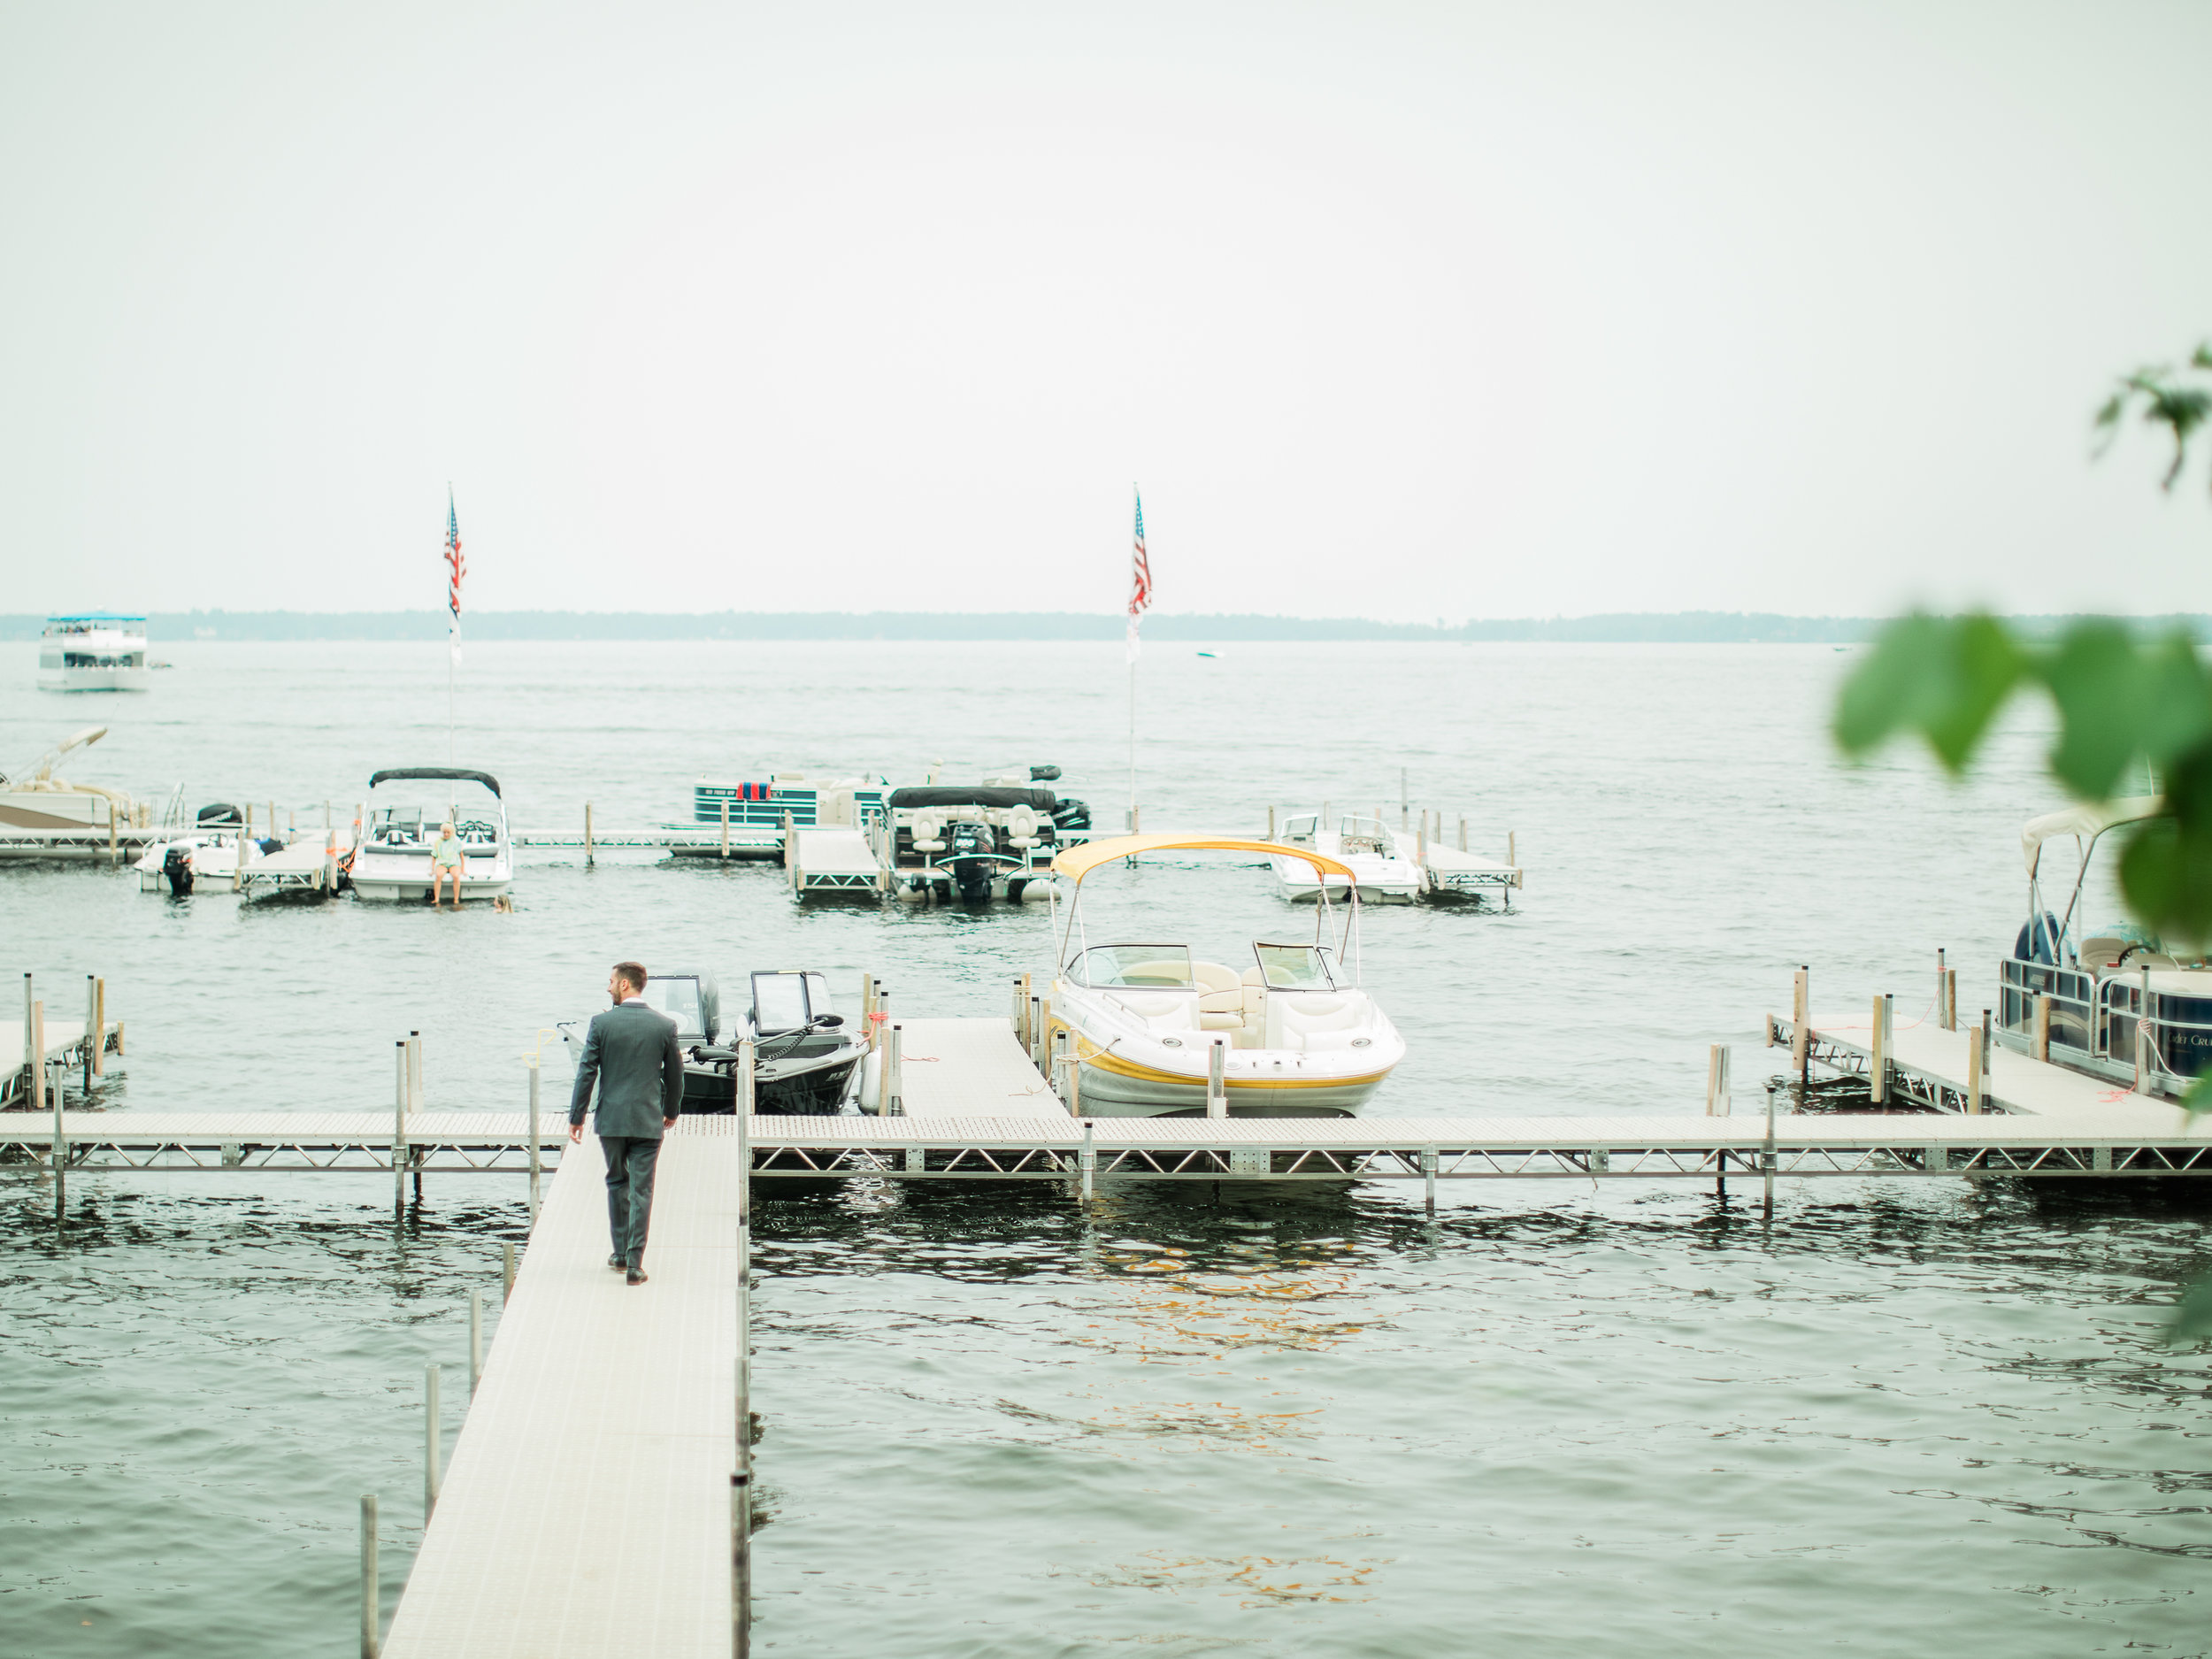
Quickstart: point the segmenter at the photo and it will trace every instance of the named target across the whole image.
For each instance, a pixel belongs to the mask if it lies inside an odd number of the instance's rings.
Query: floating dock
[[[1982,1110],[2116,1123],[2132,1113],[2171,1114],[2175,1108],[2162,1099],[2030,1056],[1993,1041],[1981,1082]],[[1894,1027],[1879,1044],[1890,1088],[1904,1097],[1942,1112],[1966,1114],[1972,1106],[1973,1047],[1981,1039],[1978,1028],[1948,1030],[1921,1021]],[[1807,1018],[1809,1060],[1840,1075],[1870,1078],[1878,1062],[1878,1043],[1870,1014]],[[1797,1029],[1794,1018],[1770,1013],[1765,1018],[1769,1047],[1793,1048]]]
[[[668,1139],[658,1163],[644,1286],[633,1287],[606,1266],[610,1248],[602,1153],[590,1136],[557,1173],[534,1230],[382,1652],[385,1659],[546,1659],[552,1655],[652,1655],[654,1659],[726,1659],[732,1649],[731,1476],[737,1446],[736,1324],[739,1142],[735,1136],[696,1133],[693,1118]]]

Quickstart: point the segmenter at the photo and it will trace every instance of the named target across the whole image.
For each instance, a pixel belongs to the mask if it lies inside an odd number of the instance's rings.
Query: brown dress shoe
[[[626,1284],[630,1286],[638,1286],[648,1282],[648,1277],[641,1269],[633,1267],[628,1270],[626,1275]]]
[[[611,1255],[606,1264],[611,1269],[618,1271],[624,1271],[626,1265],[623,1257],[618,1255]]]

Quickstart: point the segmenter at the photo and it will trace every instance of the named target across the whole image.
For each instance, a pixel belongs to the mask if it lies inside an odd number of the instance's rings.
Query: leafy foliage
[[[1964,770],[2009,699],[2024,688],[2041,688],[2055,703],[2061,729],[2048,759],[2053,776],[2073,795],[2086,802],[2110,799],[2138,765],[2147,765],[2161,795],[2161,812],[2128,832],[2119,863],[2123,895],[2134,915],[2165,936],[2193,941],[2212,941],[2212,676],[2189,634],[2177,630],[2146,641],[2116,621],[2077,623],[2050,645],[2021,639],[1995,617],[1976,614],[1950,618],[1915,614],[1891,624],[1839,695],[1833,731],[1845,753],[1862,756],[1900,733],[1918,733],[1955,776]],[[2194,382],[2170,367],[2124,375],[2093,419],[2108,449],[2131,410],[2168,434],[2174,454],[2161,487],[2170,491],[2184,473],[2197,434],[2212,428],[2212,386]],[[2167,1333],[2177,1342],[2212,1335],[2212,1276],[2189,1286]],[[2212,1111],[2212,1072],[2200,1078],[2183,1103],[2193,1112]],[[2212,373],[2212,342],[2199,346],[2185,367],[2198,375]]]

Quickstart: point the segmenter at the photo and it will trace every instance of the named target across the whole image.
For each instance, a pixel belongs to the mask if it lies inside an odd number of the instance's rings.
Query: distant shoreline
[[[1306,618],[1241,614],[1155,614],[1144,619],[1144,638],[1156,642],[1318,641],[1660,643],[1855,643],[1872,639],[1888,618],[1687,611],[1599,614],[1573,618],[1473,619],[1455,624],[1405,624],[1356,618]],[[1123,618],[1093,613],[598,612],[488,611],[464,615],[466,641],[1110,641],[1122,636]],[[215,610],[147,615],[152,641],[434,641],[446,637],[446,613],[431,611],[375,612],[234,611]],[[2212,636],[2212,615],[2177,614],[2121,618],[2131,627],[2149,632],[2181,626],[2200,638]],[[36,640],[45,619],[40,615],[0,615],[0,641]],[[2009,620],[2030,635],[2053,634],[2077,615],[2017,615]]]

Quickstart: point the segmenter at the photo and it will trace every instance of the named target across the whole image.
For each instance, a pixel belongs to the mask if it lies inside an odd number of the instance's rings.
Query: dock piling
[[[1985,1009],[1980,1026],[1969,1033],[1966,1112],[1977,1116],[1984,1111],[1991,1055],[1990,1010]]]
[[[87,1002],[83,1040],[81,1046],[82,1069],[81,1094],[89,1099],[96,1068],[95,1057],[99,1046],[100,1035],[97,1025],[97,984],[95,976],[88,973],[86,977]]]
[[[94,1016],[92,1072],[95,1077],[104,1076],[107,1027],[104,1017],[104,978],[95,978],[94,982]]]
[[[1067,1055],[1069,1032],[1063,1028],[1054,1030],[1049,1033],[1048,1071],[1048,1087],[1065,1105],[1071,1092],[1067,1078],[1068,1064]]]
[[[1731,1109],[1730,1049],[1726,1043],[1715,1043],[1709,1047],[1706,1116],[1728,1116]]]
[[[1206,1112],[1209,1118],[1225,1119],[1227,1114],[1225,1072],[1226,1044],[1225,1040],[1218,1038],[1209,1044],[1209,1060]]]
[[[1802,964],[1793,978],[1792,1064],[1797,1073],[1801,1091],[1809,1082],[1810,1039],[1809,1024],[1809,965]]]
[[[434,1510],[441,1482],[441,1419],[440,1400],[441,1366],[433,1363],[425,1368],[425,1409],[426,1412],[424,1522],[426,1527]]]
[[[1463,853],[1468,850],[1467,820],[1464,815],[1460,815],[1457,821],[1457,850]]]
[[[729,802],[726,796],[720,801],[720,842],[719,856],[726,862],[729,856],[730,847],[729,839]]]
[[[2034,1003],[2033,1029],[2032,1053],[2033,1058],[2047,1064],[2049,1061],[2050,1032],[2055,999],[2050,995],[2037,995]]]
[[[514,1243],[511,1240],[503,1243],[503,1306],[512,1295],[516,1274],[516,1252]]]
[[[1267,839],[1271,843],[1278,841],[1277,807],[1271,804],[1268,809],[1268,824]]]
[[[114,803],[111,800],[108,804],[108,837],[111,867],[119,867],[119,846],[118,832],[117,810]]]
[[[24,976],[23,1060],[25,1073],[22,1082],[22,1096],[27,1101],[32,1100],[38,1061],[36,1049],[34,1046],[34,1003],[35,989],[33,973],[26,972]]]
[[[1886,1103],[1891,1032],[1890,1017],[1894,997],[1884,993],[1874,997],[1871,1008],[1871,1034],[1869,1075],[1871,1103],[1878,1106]]]
[[[749,1403],[750,1317],[749,1249],[751,1157],[749,1125],[753,1106],[754,1041],[748,1038],[740,1044],[744,1093],[736,1122],[739,1142],[739,1178],[736,1238],[734,1391],[735,1425],[734,1467],[732,1477],[732,1605],[733,1659],[747,1659],[749,1644],[750,1601],[750,1542],[751,1420]]]
[[[882,1116],[904,1117],[902,1088],[902,1029],[900,1024],[893,1023],[888,1029],[887,1054],[882,1087]]]
[[[749,1037],[741,1041],[739,1047],[739,1096],[736,1104],[741,1138],[749,1133],[749,1118],[757,1111],[757,1058],[756,1040]],[[749,1170],[745,1179],[749,1182]]]
[[[1407,768],[1401,767],[1401,831],[1409,828],[1409,800]]]
[[[42,1000],[33,1004],[31,1025],[34,1046],[31,1050],[35,1090],[31,1102],[34,1112],[43,1109],[46,1093],[51,1092],[53,1118],[51,1148],[52,1170],[58,1196],[65,1176],[66,1151],[62,1092],[58,1080],[50,1077],[44,1061],[43,1004]]]
[[[242,808],[242,817],[235,842],[232,890],[234,894],[241,891],[242,883],[242,870],[247,856],[247,847],[250,839],[251,803],[248,803]]]
[[[1093,1122],[1085,1118],[1082,1122],[1083,1141],[1079,1161],[1081,1200],[1087,1204],[1092,1201],[1094,1191],[1096,1159]]]
[[[2150,1096],[2154,1092],[2153,1042],[2150,1022],[2147,1017],[2148,999],[2145,996],[2142,1005],[2146,1014],[2135,1023],[2133,1051],[2134,1070],[2133,1094]],[[58,1102],[57,1111],[57,1141],[60,1140]]]
[[[538,1216],[541,1200],[541,1056],[534,1051],[528,1058],[528,1162],[529,1181],[527,1199],[529,1218],[534,1227]],[[511,1290],[511,1248],[510,1245],[509,1289]]]
[[[361,1659],[380,1659],[380,1600],[378,1560],[378,1500],[374,1494],[362,1494],[359,1502],[360,1602],[359,1648]]]
[[[591,868],[595,863],[593,828],[593,804],[588,801],[584,803],[584,847],[587,866]]]
[[[482,1370],[482,1313],[480,1288],[472,1286],[469,1298],[470,1352],[470,1371],[469,1393],[472,1399],[478,1387]]]
[[[1761,1156],[1763,1193],[1763,1202],[1765,1217],[1770,1220],[1772,1216],[1774,1183],[1777,1160],[1777,1147],[1775,1110],[1775,1091],[1770,1087],[1766,1092],[1765,1136]]]
[[[396,1040],[396,1080],[392,1162],[395,1177],[395,1218],[404,1213],[408,1054],[405,1040]]]
[[[1425,1182],[1425,1212],[1432,1218],[1436,1211],[1436,1186],[1439,1153],[1437,1147],[1432,1145],[1422,1148],[1421,1164]]]

